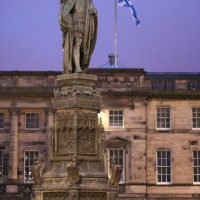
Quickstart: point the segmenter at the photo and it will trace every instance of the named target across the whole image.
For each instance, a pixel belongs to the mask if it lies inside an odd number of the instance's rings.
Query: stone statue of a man
[[[97,15],[97,11],[94,6],[92,0],[60,0],[61,6],[60,12],[59,19],[60,26],[63,33],[63,49],[64,53],[63,58],[63,74],[74,73],[85,72],[88,68],[92,53],[94,49],[97,37],[97,30],[98,24]]]

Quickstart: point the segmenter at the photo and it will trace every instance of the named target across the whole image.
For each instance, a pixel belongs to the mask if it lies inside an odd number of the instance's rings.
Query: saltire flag
[[[133,16],[135,22],[138,27],[140,24],[140,20],[138,19],[136,11],[133,6],[131,0],[118,0],[118,6],[127,7],[128,7],[131,12],[131,13]]]

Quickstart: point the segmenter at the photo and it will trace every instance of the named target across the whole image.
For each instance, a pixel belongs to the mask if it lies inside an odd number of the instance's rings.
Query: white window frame
[[[124,111],[120,109],[110,109],[109,112],[109,128],[121,128],[121,130],[124,126]],[[117,117],[118,118],[117,121],[116,126],[114,122],[112,124],[111,121],[110,117]],[[120,122],[119,117],[122,117],[122,123],[120,126],[119,120]],[[114,115],[116,114],[111,114],[111,112],[118,112],[118,114]],[[122,112],[122,115],[119,114],[119,112]],[[112,125],[113,124],[115,125]]]
[[[172,183],[172,152],[170,150],[157,150],[156,153],[156,184],[159,185],[171,185]],[[158,160],[158,152],[160,151],[162,155],[162,152],[170,152],[170,158],[165,158],[167,157],[163,158],[160,158],[161,161],[159,165]],[[163,176],[165,176],[166,180],[166,181],[159,181],[159,175],[162,180]],[[170,182],[167,181],[167,175],[168,177],[170,174]],[[170,164],[169,166],[166,159],[170,159]],[[165,159],[166,165],[164,165],[164,161],[163,160]],[[167,172],[168,168],[170,172],[170,173]],[[160,173],[158,169],[160,168]],[[163,174],[162,172],[163,170]]]
[[[195,118],[196,122],[196,125],[198,125],[197,119],[198,120],[200,121],[200,116],[197,116],[199,114],[200,115],[200,107],[193,107],[192,110],[192,130],[200,130],[200,124],[199,127],[194,127],[193,119],[194,120]],[[193,113],[194,115],[193,109],[196,109],[196,114],[195,112],[196,115],[194,118]],[[197,112],[197,108],[199,111],[199,112]]]
[[[1,156],[0,154],[1,157],[0,158],[0,183],[3,183],[3,160],[4,158],[3,151],[0,151]]]
[[[25,130],[39,130],[40,128],[40,113],[38,112],[26,112],[25,115]],[[27,125],[27,114],[38,114],[38,127],[32,128],[28,128]]]
[[[125,149],[117,148],[109,148],[108,151],[108,156],[109,154],[108,159],[108,175],[110,178],[110,173],[111,173],[110,169],[113,156],[112,158],[110,154],[112,149],[112,151],[118,150],[116,151],[119,151],[117,152],[122,151],[123,159],[122,157],[123,161],[123,165],[118,165],[118,163],[114,163],[116,164],[114,165],[118,166],[122,168],[122,174],[121,178],[119,182],[121,184],[125,183],[125,172],[126,168],[125,163],[125,154],[126,156],[125,151]],[[119,159],[121,159],[121,157],[117,156],[114,158],[118,160],[119,163]],[[118,154],[119,156],[119,153]]]
[[[200,151],[194,151],[192,152],[193,162],[193,184],[195,184],[200,185]],[[194,152],[197,152],[197,156],[195,159],[194,155]],[[197,176],[197,180],[199,181],[195,181],[195,175]],[[195,171],[195,167],[196,169],[196,174]]]
[[[2,122],[3,126],[1,128],[0,126],[0,130],[4,130],[4,118],[5,116],[3,112],[0,112],[0,114],[3,114],[3,117],[0,116],[0,119],[2,119],[3,124]]]
[[[33,179],[30,169],[31,165],[35,166],[33,165],[35,165],[37,160],[38,160],[39,155],[39,151],[37,150],[25,150],[24,153],[24,183],[33,183]],[[31,158],[30,155],[32,153],[34,154],[34,158]],[[27,155],[28,153],[29,157],[28,159]],[[25,179],[28,178],[28,180]],[[26,160],[29,159],[28,161]]]
[[[171,107],[166,106],[164,107],[157,107],[156,110],[156,130],[171,130]],[[158,117],[158,109],[169,109],[169,117],[166,116],[166,113],[167,112],[164,113],[165,115],[164,117]],[[164,124],[165,122],[165,127],[158,127],[158,118],[163,119],[165,120]],[[168,127],[170,128],[166,127],[167,122],[165,121],[169,118],[170,121],[169,124],[170,127]]]

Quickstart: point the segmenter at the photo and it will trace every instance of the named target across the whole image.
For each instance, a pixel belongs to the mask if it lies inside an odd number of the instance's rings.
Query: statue
[[[115,156],[112,158],[110,170],[111,172],[109,180],[109,185],[112,187],[118,187],[122,172],[122,171],[121,167],[115,165]]]
[[[79,180],[79,167],[78,169],[76,162],[77,164],[77,157],[78,156],[74,155],[72,157],[72,164],[71,166],[67,168],[68,176],[69,180],[73,187],[74,185],[75,187],[75,182],[76,184]]]
[[[45,166],[46,165],[44,161],[44,154],[43,154],[39,156],[35,166],[31,165],[31,171],[33,178],[34,184],[37,185],[41,186],[43,182],[43,177]]]
[[[60,0],[61,6],[59,17],[59,21],[61,29],[63,33],[63,74],[75,73],[86,72],[96,43],[98,22],[97,15],[97,11],[94,6],[92,0]]]

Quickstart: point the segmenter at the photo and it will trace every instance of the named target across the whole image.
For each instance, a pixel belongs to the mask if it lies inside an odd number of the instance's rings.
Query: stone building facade
[[[144,71],[144,69],[89,69],[87,73],[98,75],[98,81],[97,89],[101,90],[102,108],[99,114],[105,129],[105,143],[104,148],[105,170],[109,173],[110,162],[114,156],[115,161],[123,170],[119,188],[119,195],[120,199],[136,199],[140,200],[145,199],[200,199],[200,164],[200,73],[149,73]],[[49,146],[49,138],[46,136],[53,121],[53,113],[51,100],[53,96],[53,90],[57,87],[56,78],[60,73],[52,71],[40,72],[11,71],[6,72],[1,71],[0,74],[0,193],[14,193],[28,194],[31,190],[33,182],[29,167],[35,163],[39,154],[45,154],[48,159],[47,153]]]

